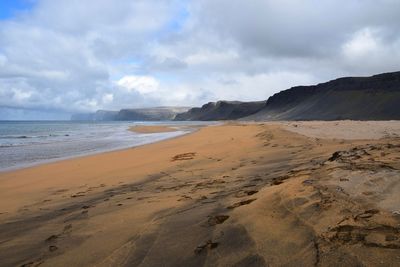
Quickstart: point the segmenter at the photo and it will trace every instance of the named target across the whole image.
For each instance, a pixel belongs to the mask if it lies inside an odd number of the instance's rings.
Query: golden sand
[[[129,128],[129,130],[134,132],[141,133],[155,133],[168,132],[177,131],[177,129],[170,126],[156,126],[150,125],[152,126],[142,125],[136,125],[138,126],[133,126]]]
[[[136,148],[67,160],[0,174],[0,266],[17,266],[30,263],[34,266],[281,266],[395,266],[400,264],[400,198],[400,140],[394,136],[370,140],[325,139],[306,136],[287,129],[285,124],[232,124],[202,128],[192,134]]]

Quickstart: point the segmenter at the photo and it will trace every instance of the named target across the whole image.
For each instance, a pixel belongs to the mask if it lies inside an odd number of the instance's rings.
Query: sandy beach
[[[326,122],[233,123],[204,127],[188,135],[160,142],[124,150],[71,159],[0,174],[0,266],[400,266],[400,122]],[[140,127],[132,130],[148,133],[171,130],[167,127],[163,128]]]
[[[152,127],[147,126],[135,125],[137,126],[130,127],[129,130],[133,132],[142,133],[151,133],[170,132],[178,130],[174,128],[173,127],[164,125],[156,126],[150,126]]]

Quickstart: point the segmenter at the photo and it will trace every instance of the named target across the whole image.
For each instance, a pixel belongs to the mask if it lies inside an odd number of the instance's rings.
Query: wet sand
[[[308,131],[308,123],[296,122],[297,126],[291,126],[285,123],[247,124],[231,123],[227,125],[206,127],[186,136],[126,150],[73,159],[0,174],[0,266],[148,266],[399,266],[400,260],[400,141],[396,127],[391,127],[388,134],[369,136],[364,134],[362,139],[347,138],[334,132],[349,132],[339,127],[352,127],[351,122],[345,124],[311,125],[319,130]],[[356,128],[371,127],[371,123],[364,125],[357,124]],[[328,129],[336,129],[330,136]]]
[[[129,128],[129,130],[134,132],[141,133],[152,133],[169,132],[175,131],[179,130],[170,126],[163,126],[165,125],[156,126],[136,125],[138,126],[133,126]]]

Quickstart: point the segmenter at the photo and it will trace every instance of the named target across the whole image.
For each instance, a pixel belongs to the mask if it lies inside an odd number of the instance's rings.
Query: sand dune
[[[258,124],[231,124],[203,128],[189,135],[137,148],[69,160],[7,173],[0,173],[0,266],[131,266],[377,266],[395,266],[400,264],[400,209],[399,205],[400,175],[400,139],[392,134],[380,139],[347,140],[340,138],[324,138],[304,135],[301,129],[307,129],[311,126],[297,121],[298,127],[284,123]],[[347,122],[346,127],[352,127],[352,122]],[[302,133],[293,132],[294,127]]]

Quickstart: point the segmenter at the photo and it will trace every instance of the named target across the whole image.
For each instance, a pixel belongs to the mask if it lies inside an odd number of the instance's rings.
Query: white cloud
[[[395,38],[388,42],[385,29],[371,28],[364,28],[354,33],[353,33],[350,39],[342,45],[342,53],[341,58],[343,67],[360,74],[367,73],[379,73],[389,71],[399,70],[400,48],[400,39]]]
[[[102,102],[103,104],[107,104],[112,103],[114,98],[113,94],[109,93],[105,94],[104,94],[102,98]]]
[[[5,65],[7,62],[7,57],[5,55],[1,54],[0,55],[0,67],[6,66]]]
[[[141,94],[146,94],[153,93],[158,91],[159,85],[158,81],[154,78],[149,76],[141,76],[129,75],[123,77],[115,83],[117,84],[117,85],[128,92],[136,91],[137,92]]]
[[[29,99],[33,94],[33,92],[25,90],[23,90],[16,88],[12,88],[11,90],[13,97],[14,100],[18,102],[20,102]]]
[[[283,72],[274,72],[272,73],[264,74],[248,75],[240,73],[236,73],[233,75],[224,75],[217,78],[216,77],[212,78],[207,81],[207,87],[211,89],[215,95],[213,100],[235,100],[240,99],[246,101],[261,100],[265,100],[276,92],[283,90],[296,85],[305,84],[310,84],[316,81],[314,77],[303,73]],[[242,89],[246,87],[246,91]]]
[[[216,51],[204,50],[206,51],[201,51],[194,53],[190,55],[185,58],[185,62],[190,65],[217,65],[231,62],[238,59],[239,57],[238,52],[234,50],[222,51]]]
[[[377,31],[374,31],[368,28],[366,28],[356,32],[349,41],[344,44],[342,48],[345,56],[351,58],[358,58],[367,56],[378,51],[382,45],[379,37]]]

